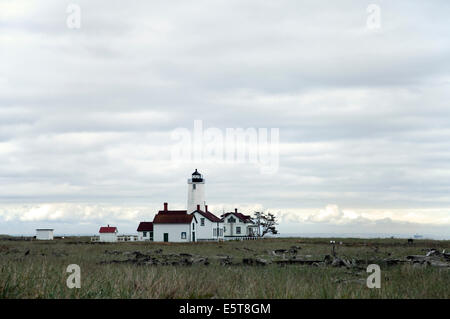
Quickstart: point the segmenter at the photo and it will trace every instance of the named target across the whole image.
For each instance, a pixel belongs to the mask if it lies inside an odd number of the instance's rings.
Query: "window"
[[[226,231],[226,227],[224,225],[223,230],[225,233]]]
[[[224,229],[220,229],[219,236],[223,236],[223,233]]]
[[[143,233],[143,237],[147,237],[147,232],[145,230]]]
[[[217,229],[215,228],[213,228],[213,237],[216,237],[217,235]]]
[[[241,227],[236,227],[236,234],[241,234]]]
[[[195,224],[193,222],[192,227],[192,229],[195,230]]]
[[[201,226],[205,226],[205,218],[201,218],[200,220],[201,222]]]
[[[236,221],[236,219],[232,217],[231,216],[228,220],[229,223],[235,223]]]
[[[186,232],[181,232],[181,239],[186,239]]]
[[[196,187],[196,184],[193,184],[193,188],[195,191]]]

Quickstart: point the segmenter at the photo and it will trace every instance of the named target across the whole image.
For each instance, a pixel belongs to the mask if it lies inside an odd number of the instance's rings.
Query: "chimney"
[[[168,210],[168,204],[166,201],[164,204],[164,211],[167,212]]]
[[[197,210],[200,210],[200,206],[201,205],[197,204]]]
[[[236,209],[235,207],[235,213],[239,212],[238,211],[237,207]]]
[[[205,211],[208,212],[208,205],[205,205]]]

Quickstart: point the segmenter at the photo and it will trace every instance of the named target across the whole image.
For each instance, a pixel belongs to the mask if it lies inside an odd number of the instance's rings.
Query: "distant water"
[[[265,237],[284,238],[294,237],[315,238],[359,238],[363,239],[378,238],[406,238],[422,239],[445,240],[450,240],[450,235],[446,236],[442,235],[436,235],[418,234],[423,237],[418,238],[414,238],[415,234],[398,234],[376,233],[283,233],[273,236],[268,235]],[[68,237],[76,237],[86,236],[90,237],[99,235],[97,234],[59,234],[55,233],[54,236],[59,237],[63,236]],[[25,237],[35,236],[35,234],[9,234],[10,236]],[[125,233],[119,235],[133,235],[130,233]]]
[[[362,234],[356,233],[282,233],[271,237],[277,237],[284,238],[295,237],[318,238],[363,238],[361,239],[368,238],[366,239],[373,238],[392,238],[390,237],[399,238],[415,238],[413,234],[394,234],[372,233],[360,233]],[[443,236],[435,235],[419,234],[423,237],[416,239],[423,239],[446,240],[450,240],[450,236]]]

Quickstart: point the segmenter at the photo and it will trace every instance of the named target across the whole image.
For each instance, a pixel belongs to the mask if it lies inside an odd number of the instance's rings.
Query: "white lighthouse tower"
[[[188,194],[187,209],[187,213],[191,213],[197,209],[197,205],[200,205],[200,209],[203,210],[205,209],[205,180],[201,174],[197,170],[192,174],[192,178],[188,179]]]

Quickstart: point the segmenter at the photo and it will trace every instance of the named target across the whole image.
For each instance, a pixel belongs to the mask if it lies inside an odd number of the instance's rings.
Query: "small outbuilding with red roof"
[[[99,241],[102,242],[117,242],[117,236],[118,232],[117,227],[113,227],[109,225],[105,226],[100,227],[99,234]]]
[[[138,240],[141,241],[153,241],[154,237],[153,232],[153,222],[140,222],[140,223],[137,229],[138,235]]]

